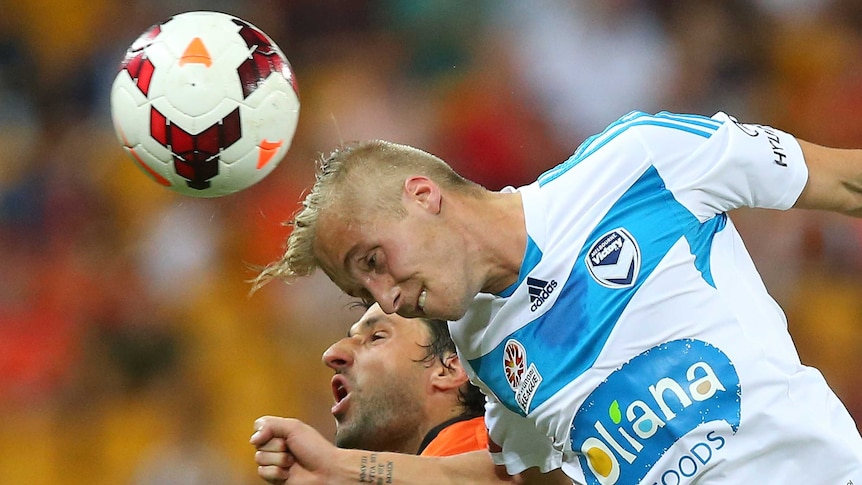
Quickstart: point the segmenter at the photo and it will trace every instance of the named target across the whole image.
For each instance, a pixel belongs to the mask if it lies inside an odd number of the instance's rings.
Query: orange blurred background
[[[862,146],[862,7],[855,1],[708,0],[699,3],[662,0],[517,1],[397,0],[171,1],[161,0],[0,0],[0,484],[258,484],[249,438],[255,417],[265,414],[297,416],[332,436],[330,373],[319,356],[359,315],[325,277],[318,275],[294,285],[275,283],[249,297],[250,267],[277,259],[288,230],[282,224],[297,208],[302,193],[313,181],[314,161],[342,143],[374,137],[415,145],[442,156],[463,174],[493,189],[526,183],[563,160],[587,137],[632,109],[710,114],[723,109],[745,122],[771,124],[818,143],[848,147]],[[269,34],[289,57],[298,80],[302,105],[298,130],[286,159],[267,179],[243,193],[202,201],[175,195],[152,182],[125,157],[111,129],[107,92],[127,46],[149,26],[181,11],[216,9],[244,18]],[[821,369],[858,421],[862,418],[862,251],[862,222],[826,214],[740,210],[732,214],[771,291],[785,309],[803,361]]]

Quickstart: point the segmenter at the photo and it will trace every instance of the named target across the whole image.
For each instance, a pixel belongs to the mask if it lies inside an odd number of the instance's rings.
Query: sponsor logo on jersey
[[[534,363],[527,365],[526,350],[520,342],[514,339],[510,339],[506,343],[504,350],[504,356],[503,363],[504,371],[508,384],[515,393],[515,402],[526,415],[529,411],[532,400],[535,395],[537,390],[543,379]]]
[[[636,282],[641,264],[641,255],[639,246],[631,234],[623,228],[617,228],[606,233],[595,241],[586,254],[585,263],[591,276],[601,285],[610,288],[624,288],[631,287]]]
[[[649,472],[651,483],[690,483],[719,455],[726,442],[739,429],[741,388],[734,365],[721,350],[703,341],[686,339],[672,341],[652,348],[635,357],[616,370],[587,397],[575,416],[570,433],[572,449],[577,453],[588,483],[602,485],[641,483]],[[686,446],[674,446],[682,437],[688,437]],[[701,428],[704,423],[722,422],[726,424]],[[662,470],[652,470],[661,458]]]
[[[535,278],[528,277],[526,281],[530,298],[531,306],[530,308],[531,312],[535,312],[549,297],[554,290],[559,284],[554,280],[547,281]]]
[[[739,122],[737,118],[733,116],[729,116],[730,120],[734,123],[736,127],[740,129],[742,132],[751,137],[756,137],[760,134],[757,128],[761,125],[746,124]]]
[[[786,150],[782,144],[778,132],[773,128],[769,126],[756,124],[748,124],[740,123],[735,117],[730,117],[731,121],[742,131],[749,136],[754,137],[764,134],[770,145],[773,155],[773,162],[782,167],[787,167],[786,159],[787,155]]]
[[[526,351],[523,345],[517,340],[511,339],[507,341],[504,350],[504,373],[508,383],[512,390],[516,391],[520,383],[522,376],[526,369]]]

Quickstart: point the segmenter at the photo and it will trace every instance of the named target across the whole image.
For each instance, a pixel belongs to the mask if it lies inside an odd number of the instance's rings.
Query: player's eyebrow
[[[383,317],[379,316],[375,316],[365,320],[361,322],[361,329],[370,329],[374,327]],[[348,328],[347,336],[348,338],[354,336],[355,334],[351,333],[355,325]]]
[[[352,261],[359,250],[358,245],[353,245],[345,254],[342,263],[344,268],[346,272],[350,273],[350,270],[352,266]]]
[[[324,271],[336,285],[351,297],[362,298],[359,293],[365,289],[357,282],[353,272],[355,264],[353,262],[356,254],[359,250],[359,246],[354,246],[346,252],[342,260],[342,267],[333,271]]]
[[[353,283],[347,271],[342,271],[337,268],[334,269],[319,259],[318,266],[330,279],[335,285],[348,295],[353,296],[350,290],[348,289]]]

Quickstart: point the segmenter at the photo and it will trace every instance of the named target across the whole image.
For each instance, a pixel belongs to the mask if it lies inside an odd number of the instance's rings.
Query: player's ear
[[[439,213],[441,205],[442,196],[439,186],[433,181],[427,177],[423,176],[411,176],[404,181],[404,195],[410,201],[417,203],[424,209],[434,214]]]
[[[453,352],[445,356],[442,362],[437,360],[432,378],[432,385],[438,389],[446,391],[459,388],[469,380],[465,370],[461,364],[458,355]]]

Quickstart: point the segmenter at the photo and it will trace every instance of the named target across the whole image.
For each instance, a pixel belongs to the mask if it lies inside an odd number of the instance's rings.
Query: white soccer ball
[[[297,125],[300,105],[296,81],[290,64],[280,49],[265,33],[242,19],[218,12],[198,11],[179,14],[147,30],[128,49],[111,89],[112,121],[119,140],[136,165],[158,183],[181,194],[198,197],[218,197],[242,190],[260,181],[276,167],[290,147]]]

